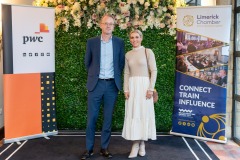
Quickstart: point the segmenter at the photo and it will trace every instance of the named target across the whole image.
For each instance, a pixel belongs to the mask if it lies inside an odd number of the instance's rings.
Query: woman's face
[[[134,32],[134,34],[133,32],[130,36],[130,42],[134,48],[140,47],[141,45],[142,39],[139,34]]]

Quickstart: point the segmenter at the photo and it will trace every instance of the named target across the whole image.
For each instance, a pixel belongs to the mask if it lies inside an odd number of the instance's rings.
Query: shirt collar
[[[112,40],[112,36],[110,37],[109,41],[105,42],[105,40],[104,42],[101,34],[101,41],[106,43],[110,41]]]

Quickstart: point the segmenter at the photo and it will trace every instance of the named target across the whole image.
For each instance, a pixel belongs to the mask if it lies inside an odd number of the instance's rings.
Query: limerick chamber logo
[[[48,26],[43,23],[40,23],[39,26],[39,32],[35,32],[36,34],[45,33],[49,33],[49,31]]]
[[[194,21],[194,17],[190,15],[186,15],[185,17],[184,15],[183,22],[184,26],[185,26],[189,27],[193,25]]]

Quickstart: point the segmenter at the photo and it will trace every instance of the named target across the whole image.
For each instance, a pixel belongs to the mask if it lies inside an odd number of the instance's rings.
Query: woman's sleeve
[[[150,73],[150,84],[148,90],[153,91],[154,91],[156,81],[157,77],[157,68],[156,63],[155,56],[152,50],[151,49],[147,49],[148,53],[147,51],[148,55],[148,61]]]
[[[129,92],[129,78],[130,74],[129,69],[128,60],[126,56],[127,54],[125,56],[125,60],[124,75],[124,92]]]

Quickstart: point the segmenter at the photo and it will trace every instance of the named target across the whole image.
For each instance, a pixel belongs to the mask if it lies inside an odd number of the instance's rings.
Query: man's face
[[[226,72],[224,70],[220,70],[219,73],[221,77],[222,77],[226,76]]]
[[[102,34],[111,35],[113,31],[114,27],[114,21],[111,17],[107,16],[103,17],[103,18],[100,24],[100,28],[102,29]]]

